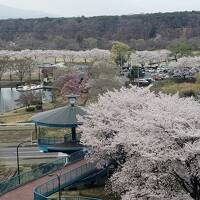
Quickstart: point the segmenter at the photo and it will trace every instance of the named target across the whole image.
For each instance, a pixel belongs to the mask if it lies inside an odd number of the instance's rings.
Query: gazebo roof
[[[82,116],[86,114],[86,113],[84,110],[77,106],[73,106],[69,105],[70,106],[66,106],[58,108],[44,112],[37,114],[36,115],[32,117],[32,121],[37,125],[42,126],[52,127],[59,128],[67,128],[78,127],[76,126],[83,124],[77,120],[77,116],[79,115]]]

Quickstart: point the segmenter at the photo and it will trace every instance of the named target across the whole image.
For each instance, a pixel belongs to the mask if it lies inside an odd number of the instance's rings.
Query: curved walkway
[[[33,200],[33,189],[37,186],[47,182],[50,178],[48,175],[28,183],[18,188],[7,193],[0,197],[0,200]],[[82,160],[72,164],[68,164],[65,168],[62,169],[62,173],[65,173],[70,170],[78,168],[83,165],[87,163],[86,160]],[[59,170],[57,171],[53,172],[55,173],[61,171]]]

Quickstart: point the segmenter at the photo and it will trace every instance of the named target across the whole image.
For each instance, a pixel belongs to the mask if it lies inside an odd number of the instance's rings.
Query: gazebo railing
[[[38,141],[38,145],[50,145],[61,144],[65,142],[65,138],[63,137],[41,137],[43,138],[39,138]]]
[[[66,135],[63,137],[40,137],[38,140],[38,145],[51,145],[60,144],[73,142],[72,141],[71,135]],[[78,143],[80,140],[80,136],[78,136],[77,141]]]
[[[7,180],[3,181],[0,182],[0,196],[20,186],[29,182],[37,179],[48,174],[58,170],[62,168],[66,163],[66,159],[65,156],[54,161],[40,166],[34,169],[20,174],[20,184],[19,181],[19,175],[14,176]],[[76,152],[70,155],[68,159],[68,163],[72,163],[76,161],[80,160],[84,158],[85,152],[81,151],[77,152]]]

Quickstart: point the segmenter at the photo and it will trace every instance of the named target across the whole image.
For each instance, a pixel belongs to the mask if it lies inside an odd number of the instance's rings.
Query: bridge
[[[71,128],[71,137],[67,138],[66,134],[63,138],[38,138],[38,146],[42,151],[51,152],[65,152],[70,154],[66,163],[66,158],[62,158],[46,164],[30,171],[21,174],[13,177],[7,180],[0,182],[0,200],[47,200],[49,196],[65,188],[67,189],[70,188],[75,187],[84,183],[89,183],[107,174],[107,169],[97,169],[95,163],[88,163],[84,158],[87,148],[80,144],[77,135],[76,130],[77,126],[83,124],[78,121],[76,115],[80,115],[82,116],[86,114],[84,110],[74,105],[76,97],[75,95],[71,95],[67,97],[69,98],[70,106],[66,106],[58,108],[41,113],[36,114],[32,119],[36,126],[36,133],[37,131],[37,126],[44,126],[53,128]],[[75,197],[72,198],[67,196],[62,198],[65,200],[84,200],[95,200],[91,198]],[[50,179],[49,175],[53,173],[60,175],[55,178]]]
[[[53,179],[52,179],[47,182],[36,187],[34,191],[34,200],[48,200],[48,196],[49,196],[57,192],[59,192],[59,188],[62,189],[69,189],[73,187],[75,187],[84,183],[90,182],[93,180],[94,180],[99,177],[105,176],[107,171],[106,169],[97,170],[96,167],[97,166],[93,163],[85,163],[81,165],[80,166],[70,170],[62,174],[61,174],[60,178],[60,182],[59,182],[57,177]]]
[[[74,187],[87,182],[106,175],[107,171],[106,169],[98,170],[94,163],[88,163],[84,158],[84,152],[79,151],[74,153],[70,155],[69,160],[67,165],[66,162],[66,158],[62,158],[54,161],[50,163],[46,164],[28,172],[20,174],[20,182],[18,175],[6,181],[0,182],[0,200],[47,200],[49,195],[56,193],[61,189]],[[82,199],[89,200],[95,200],[94,198],[74,197],[62,197],[63,200],[73,199],[82,200]],[[57,173],[61,171],[62,168],[62,172],[60,175],[60,184],[57,177],[50,180],[49,174],[53,173]]]

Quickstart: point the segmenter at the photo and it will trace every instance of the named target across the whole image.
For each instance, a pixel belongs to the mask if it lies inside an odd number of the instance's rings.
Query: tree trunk
[[[178,62],[177,55],[175,55],[175,61]]]
[[[9,74],[10,78],[10,82],[12,79],[12,72],[10,68],[10,76]]]
[[[20,79],[21,84],[23,80],[23,76],[21,74]]]
[[[31,70],[29,73],[29,80],[31,83],[32,75]]]
[[[39,81],[41,81],[41,79],[40,68],[39,69],[38,75]]]

